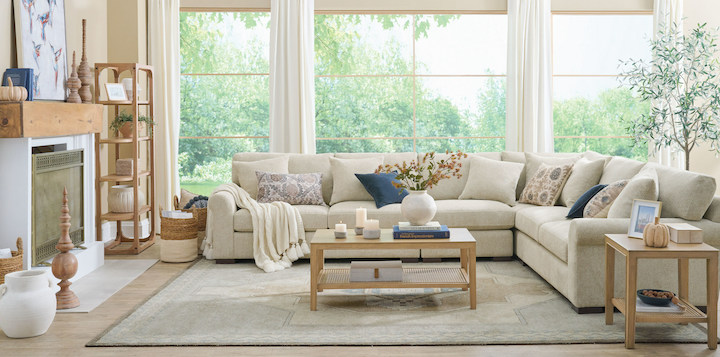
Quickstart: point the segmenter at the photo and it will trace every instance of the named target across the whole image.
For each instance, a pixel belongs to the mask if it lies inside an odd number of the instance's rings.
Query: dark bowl
[[[647,296],[641,293],[645,290],[660,292],[666,292],[665,290],[653,289],[641,289],[637,291],[637,295],[640,299],[642,301],[647,304],[657,306],[666,306],[671,302],[672,298],[659,298]]]

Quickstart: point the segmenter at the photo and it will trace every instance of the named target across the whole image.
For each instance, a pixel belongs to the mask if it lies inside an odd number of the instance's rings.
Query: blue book
[[[440,230],[400,230],[398,225],[393,225],[393,239],[437,239],[450,238],[450,231],[446,225],[442,225]]]
[[[2,80],[2,86],[9,86],[8,78],[11,78],[14,86],[21,86],[26,88],[28,95],[27,101],[32,101],[34,93],[34,85],[33,68],[9,68],[5,70]]]

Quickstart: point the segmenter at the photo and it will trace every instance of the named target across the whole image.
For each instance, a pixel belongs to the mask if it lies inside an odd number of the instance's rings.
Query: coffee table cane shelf
[[[461,288],[469,292],[470,309],[476,309],[476,281],[475,277],[476,259],[476,242],[466,228],[451,228],[450,239],[393,239],[391,229],[382,229],[380,239],[365,239],[349,230],[347,238],[336,239],[333,230],[325,229],[316,231],[311,243],[311,298],[310,307],[311,311],[317,311],[317,293],[327,289],[409,288]],[[349,282],[350,268],[324,268],[324,250],[373,250],[376,249],[460,249],[460,267],[403,267],[403,282]]]
[[[617,308],[625,317],[625,348],[634,348],[635,336],[635,323],[642,322],[693,323],[707,323],[708,347],[714,350],[717,346],[718,263],[718,250],[704,243],[698,244],[677,244],[671,241],[666,248],[654,248],[645,246],[642,239],[629,238],[626,234],[605,234],[605,255],[606,259],[605,282],[605,314],[606,324],[613,324],[613,307]],[[678,296],[680,303],[686,310],[682,313],[647,313],[636,312],[637,270],[637,260],[642,259],[678,259]],[[707,315],[690,303],[688,297],[689,285],[689,259],[706,259],[707,279]],[[615,251],[625,256],[626,266],[626,293],[624,298],[614,298],[614,291]]]

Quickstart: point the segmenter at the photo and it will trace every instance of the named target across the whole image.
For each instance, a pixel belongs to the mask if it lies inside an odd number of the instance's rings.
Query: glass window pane
[[[412,74],[412,15],[365,15],[354,14],[350,15],[315,15],[315,74],[320,75],[373,74]]]
[[[619,61],[631,58],[650,60],[649,43],[651,36],[653,23],[652,15],[553,15],[553,74],[618,74]]]
[[[316,101],[316,137],[321,138],[348,137],[405,137],[412,136],[412,118],[413,114],[412,91],[412,78],[400,77],[342,77],[338,78],[324,77],[319,77],[315,79]]]
[[[590,150],[598,152],[606,155],[621,156],[643,161],[647,161],[648,150],[647,146],[635,146],[631,138],[555,138],[554,142],[555,152],[583,152]]]
[[[553,115],[554,132],[556,136],[624,136],[628,135],[625,122],[629,119],[638,117],[643,113],[649,112],[649,104],[638,100],[629,89],[619,87],[615,78],[581,77],[555,77],[553,86],[554,92]]]
[[[269,132],[269,106],[268,75],[240,76],[199,76],[181,75],[181,119],[180,136],[267,136]]]
[[[505,77],[458,77],[450,78],[432,77],[432,78],[417,78],[417,135],[421,137],[448,136],[505,136]]]
[[[416,25],[416,74],[506,74],[507,42],[507,15],[469,14],[461,15],[418,15]]]
[[[428,152],[430,151],[443,152],[447,150],[452,151],[461,150],[468,153],[483,152],[495,152],[505,150],[505,138],[498,138],[496,139],[418,139],[416,144],[417,152]]]
[[[358,139],[356,140],[318,140],[316,149],[317,153],[355,152],[413,152],[413,147],[412,140],[408,139]]]
[[[269,73],[269,28],[270,14],[266,12],[180,12],[180,67],[181,73]]]
[[[195,193],[208,195],[218,184],[231,181],[231,161],[234,154],[240,152],[257,152],[268,151],[269,145],[269,139],[180,139],[178,163],[180,168],[180,176],[181,186]]]

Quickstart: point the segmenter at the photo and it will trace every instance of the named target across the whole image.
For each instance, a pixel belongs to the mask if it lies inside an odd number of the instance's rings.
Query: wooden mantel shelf
[[[78,104],[59,102],[27,101],[20,102],[0,102],[0,138],[19,138],[42,137],[76,135],[95,133],[101,132],[103,120],[103,106],[98,104]]]

